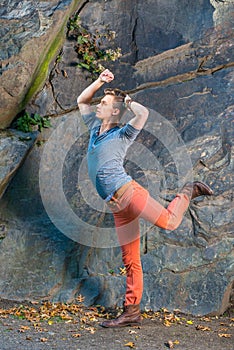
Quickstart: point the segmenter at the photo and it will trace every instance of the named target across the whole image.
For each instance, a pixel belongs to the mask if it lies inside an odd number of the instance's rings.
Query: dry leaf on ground
[[[174,345],[173,341],[169,340],[167,343],[167,346],[171,349],[175,348],[174,347]]]
[[[43,342],[47,342],[49,340],[46,338],[40,338],[40,341]]]
[[[71,336],[74,338],[78,338],[82,335],[80,333],[76,333]]]
[[[124,345],[125,346],[131,348],[135,348],[135,346],[134,342],[129,342]]]
[[[211,329],[209,327],[201,325],[197,325],[196,328],[196,330],[207,331],[211,331]]]
[[[231,338],[231,334],[223,333],[219,333],[218,336],[221,337],[227,338]]]

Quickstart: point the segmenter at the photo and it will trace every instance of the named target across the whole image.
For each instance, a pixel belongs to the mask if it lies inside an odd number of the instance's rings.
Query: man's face
[[[97,110],[96,114],[99,119],[105,120],[109,120],[116,116],[115,114],[116,110],[117,109],[113,107],[114,100],[114,96],[110,95],[105,95],[101,100],[101,101],[97,106]]]

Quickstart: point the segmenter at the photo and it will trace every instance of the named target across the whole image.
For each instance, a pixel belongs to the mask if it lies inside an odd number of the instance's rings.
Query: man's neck
[[[100,127],[99,134],[103,134],[102,133],[107,131],[113,128],[119,124],[116,122],[103,122]]]

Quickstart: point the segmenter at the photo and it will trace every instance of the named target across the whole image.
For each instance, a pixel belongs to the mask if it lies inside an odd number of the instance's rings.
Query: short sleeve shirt
[[[109,201],[115,192],[115,191],[128,182],[132,180],[131,176],[126,173],[123,165],[127,150],[141,131],[128,124],[122,127],[116,126],[99,135],[100,125],[101,127],[101,121],[97,118],[95,112],[82,116],[85,123],[89,129],[90,135],[87,157],[88,167],[88,173],[90,178],[98,193],[104,200]]]

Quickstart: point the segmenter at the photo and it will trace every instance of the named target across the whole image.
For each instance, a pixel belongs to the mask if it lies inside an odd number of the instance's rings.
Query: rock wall
[[[150,108],[150,119],[126,158],[126,168],[137,180],[148,188],[165,207],[185,181],[195,179],[206,181],[214,190],[215,196],[211,198],[200,198],[192,203],[180,227],[171,233],[141,222],[141,244],[145,286],[142,302],[142,308],[158,309],[164,307],[198,315],[223,313],[230,306],[234,278],[233,221],[233,43],[232,33],[233,1],[159,1],[131,2],[110,0],[84,2],[76,7],[84,26],[90,31],[111,29],[117,33],[111,47],[121,47],[123,55],[118,62],[107,62],[106,66],[114,71],[116,78],[112,84],[128,91],[132,97]],[[91,81],[90,75],[77,68],[78,59],[74,49],[75,41],[68,38],[64,43],[60,57],[52,67],[47,82],[26,107],[29,112],[52,116],[53,128],[43,132],[5,193],[0,203],[0,221],[3,234],[0,243],[0,297],[15,299],[38,299],[71,300],[78,294],[84,295],[86,304],[98,303],[107,306],[122,305],[125,277],[122,273],[122,264],[111,215],[95,194],[87,177],[85,158],[88,136],[76,107],[76,97]]]
[[[37,133],[29,133],[26,138],[24,133],[14,130],[6,130],[1,133],[0,140],[0,151],[1,155],[0,166],[0,198],[2,197],[9,183],[16,173],[18,169],[23,162],[27,154],[33,145],[37,135]]]
[[[47,77],[49,65],[60,48],[65,36],[66,25],[70,14],[79,1],[71,0],[36,1],[16,0],[12,1],[6,0],[2,0],[0,7],[1,41],[1,48],[0,52],[1,66],[0,103],[0,129],[8,127],[19,112],[24,109],[27,103],[32,97],[43,85]]]

